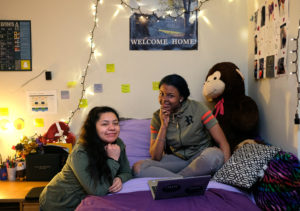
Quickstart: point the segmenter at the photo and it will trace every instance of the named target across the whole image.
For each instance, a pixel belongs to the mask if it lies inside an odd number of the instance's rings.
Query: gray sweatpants
[[[191,176],[210,175],[214,174],[224,163],[224,154],[219,148],[215,147],[210,147],[198,153],[188,160],[184,160],[172,154],[168,154],[164,155],[160,161],[157,161],[149,159],[144,160],[141,165],[139,174],[135,174],[135,177],[186,177]]]

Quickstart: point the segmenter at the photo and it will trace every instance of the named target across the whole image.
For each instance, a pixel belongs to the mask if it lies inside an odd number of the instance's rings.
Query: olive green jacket
[[[211,147],[214,145],[214,141],[210,135],[208,130],[218,123],[211,110],[204,104],[200,102],[192,100],[187,99],[182,105],[180,109],[176,113],[171,115],[169,123],[167,130],[166,139],[166,150],[167,153],[169,148],[173,154],[185,160],[190,159],[191,157],[209,147]],[[153,115],[151,123],[151,139],[155,140],[158,134],[161,124],[160,118],[159,116],[160,110],[157,110]]]
[[[111,185],[112,184],[103,178],[95,185],[86,169],[88,165],[88,158],[87,153],[81,144],[77,143],[68,158],[63,168],[48,184],[41,193],[39,201],[41,210],[46,211],[57,211],[61,210],[65,211],[70,210],[75,210],[81,201],[83,199],[88,195],[97,195],[102,196],[108,194],[108,190]],[[120,177],[123,183],[132,178],[131,171],[125,150],[125,146],[121,139],[117,139],[116,144],[120,145],[121,153],[118,161],[111,159],[106,160],[109,167],[113,178]]]

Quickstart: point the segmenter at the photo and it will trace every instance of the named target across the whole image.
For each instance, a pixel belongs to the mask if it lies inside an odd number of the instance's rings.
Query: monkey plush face
[[[228,98],[232,99],[245,94],[244,81],[242,74],[239,69],[236,65],[230,62],[223,62],[215,65],[210,69],[207,75],[206,80],[203,87],[203,94],[208,101],[217,101],[223,98]]]
[[[223,93],[225,88],[225,84],[221,79],[221,75],[220,71],[216,71],[211,75],[207,77],[207,79],[204,84],[203,90],[203,94],[209,102],[210,101],[214,101],[212,100],[218,97]]]

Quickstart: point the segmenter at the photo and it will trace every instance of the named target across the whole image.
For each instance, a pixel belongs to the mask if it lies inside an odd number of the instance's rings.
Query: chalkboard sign
[[[31,21],[0,20],[0,71],[32,71],[32,62],[31,39]]]

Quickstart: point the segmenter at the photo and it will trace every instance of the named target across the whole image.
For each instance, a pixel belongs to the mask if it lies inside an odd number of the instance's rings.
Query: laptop
[[[154,200],[165,199],[177,197],[191,196],[196,195],[203,195],[205,192],[208,184],[211,177],[210,175],[203,175],[205,176],[185,177],[186,178],[157,179],[149,180],[148,183]]]

